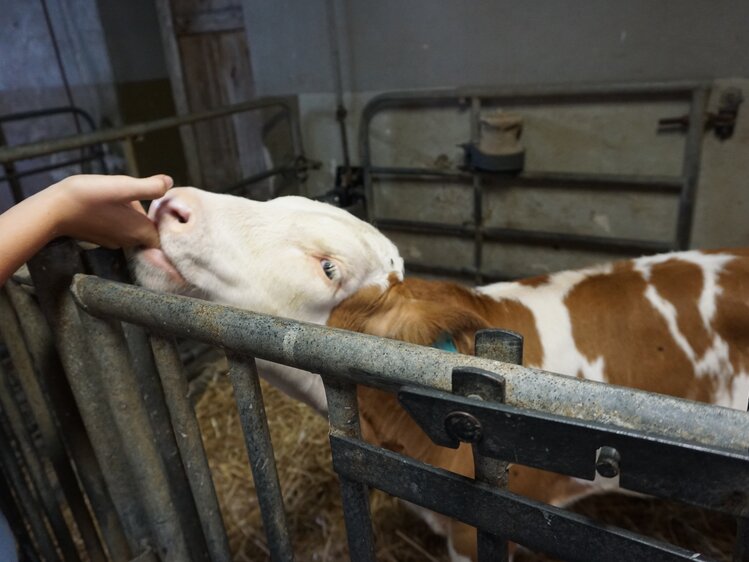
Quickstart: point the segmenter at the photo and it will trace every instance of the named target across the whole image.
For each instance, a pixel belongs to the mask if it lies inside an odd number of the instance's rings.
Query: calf
[[[146,287],[193,295],[255,311],[427,345],[449,338],[460,353],[473,354],[473,335],[481,328],[500,327],[514,330],[525,336],[524,364],[564,374],[743,409],[749,394],[749,251],[684,252],[630,260],[597,267],[470,289],[451,283],[403,278],[403,262],[393,244],[373,227],[339,209],[295,196],[258,202],[181,187],[153,204],[148,214],[158,225],[162,248],[142,251],[136,258],[137,277]],[[471,452],[466,446],[455,451],[434,446],[390,394],[360,386],[359,397],[363,436],[369,441],[464,475],[473,475]],[[511,491],[560,506],[590,492],[590,484],[514,464],[510,470]],[[263,364],[260,371],[273,383],[322,412],[327,408],[319,376],[272,364]],[[464,525],[430,513],[428,519],[433,528],[448,536],[453,559],[475,558],[475,533]]]

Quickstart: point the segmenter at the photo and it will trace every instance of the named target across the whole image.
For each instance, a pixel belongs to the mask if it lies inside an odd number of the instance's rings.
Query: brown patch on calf
[[[591,362],[602,356],[605,362],[604,373],[609,383],[698,400],[708,401],[714,393],[714,383],[708,377],[696,378],[692,363],[673,338],[663,317],[645,297],[647,283],[639,272],[634,270],[630,262],[623,262],[615,267],[612,273],[592,275],[578,283],[566,297],[565,303],[569,311],[574,341],[579,351]],[[658,273],[660,277],[668,274],[669,267],[665,267]],[[677,302],[682,298],[671,295]],[[686,308],[680,305],[676,310]]]
[[[522,279],[518,281],[517,280],[518,284],[535,288],[549,283],[550,275],[547,274],[543,275]]]
[[[711,338],[700,314],[699,303],[704,284],[703,272],[701,266],[678,259],[671,259],[651,267],[650,283],[661,297],[670,303],[675,309],[678,329],[685,338],[695,353],[697,358],[702,357],[711,345]]]

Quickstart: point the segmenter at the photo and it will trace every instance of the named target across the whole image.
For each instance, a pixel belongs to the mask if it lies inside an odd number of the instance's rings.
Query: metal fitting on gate
[[[455,411],[448,414],[445,418],[445,429],[449,436],[459,441],[471,443],[476,443],[482,438],[482,427],[480,422],[476,417],[469,413],[461,411]]]
[[[616,477],[619,473],[620,469],[619,464],[621,457],[619,453],[614,447],[604,446],[599,449],[596,461],[596,471],[602,476],[608,478]]]

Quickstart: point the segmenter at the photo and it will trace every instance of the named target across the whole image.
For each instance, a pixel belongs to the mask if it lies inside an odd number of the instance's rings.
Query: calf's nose
[[[153,202],[149,211],[149,216],[159,227],[170,226],[178,228],[182,228],[190,226],[194,223],[196,216],[196,206],[194,201],[189,197],[172,189],[167,195],[160,199]]]

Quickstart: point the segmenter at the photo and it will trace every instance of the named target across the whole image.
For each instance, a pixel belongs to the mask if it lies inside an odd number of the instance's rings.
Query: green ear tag
[[[455,353],[459,352],[456,347],[450,334],[446,333],[442,333],[437,340],[431,346],[431,347],[445,351]]]

